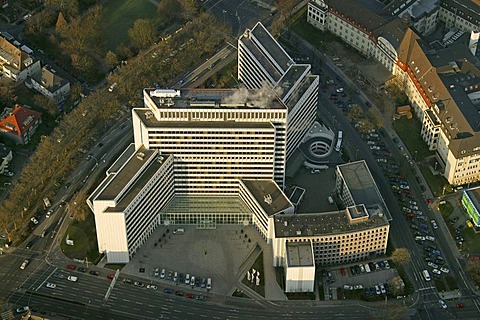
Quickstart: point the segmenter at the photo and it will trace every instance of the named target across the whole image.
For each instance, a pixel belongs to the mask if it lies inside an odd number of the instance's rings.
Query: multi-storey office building
[[[356,0],[314,0],[309,3],[308,8],[307,21],[321,30],[332,32],[367,56],[375,58],[385,66],[395,77],[392,81],[397,83],[407,94],[417,116],[422,123],[421,135],[431,150],[435,150],[437,159],[438,169],[451,184],[458,185],[480,180],[480,173],[477,162],[480,158],[480,116],[477,109],[480,93],[478,50],[479,13],[478,6],[468,1],[447,0],[431,3],[424,7],[415,1],[406,2],[393,1],[387,6],[366,6],[364,1]],[[454,26],[462,30],[448,32],[441,40],[424,42],[418,34],[430,32],[440,22],[444,22],[449,26]],[[413,26],[409,27],[408,23],[413,16]],[[419,32],[414,31],[416,24]]]
[[[144,89],[145,108],[134,109],[132,118],[134,130],[135,144],[137,148],[143,145],[149,149],[158,149],[175,157],[176,184],[178,193],[220,195],[236,193],[238,179],[273,179],[281,188],[284,184],[287,114],[287,109],[281,100],[269,89],[256,90],[238,89],[212,90],[199,89],[185,90],[164,90]]]
[[[288,108],[287,147],[286,155],[287,159],[291,156],[307,132],[311,127],[316,118],[318,99],[319,77],[311,74],[311,66],[307,64],[296,64],[263,25],[259,22],[251,29],[247,29],[238,41],[238,78],[248,89],[259,89],[267,86],[272,88]]]
[[[126,263],[148,238],[160,223],[159,215],[161,210],[174,196],[173,155],[161,155],[159,151],[154,149],[149,150],[144,147],[136,148],[132,143],[106,172],[107,176],[86,201],[90,208],[94,212],[99,252],[106,253],[107,261],[115,263]]]

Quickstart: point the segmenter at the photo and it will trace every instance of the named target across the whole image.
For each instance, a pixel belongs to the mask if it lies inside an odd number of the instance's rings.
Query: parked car
[[[98,276],[99,274],[97,271],[93,270],[92,270],[88,273],[95,276]]]
[[[456,306],[456,308],[464,308],[464,304],[462,303],[457,303]]]
[[[444,309],[448,308],[447,307],[447,304],[441,299],[439,301],[440,306]]]
[[[150,284],[145,287],[148,289],[156,290],[159,288],[155,285],[150,285]]]
[[[53,289],[56,288],[56,284],[52,283],[46,283],[46,287],[49,288]]]
[[[164,293],[170,294],[174,293],[174,290],[169,288],[165,288],[164,291]]]
[[[449,269],[445,267],[441,267],[440,270],[445,273],[449,273],[450,270]]]
[[[435,220],[431,220],[432,227],[435,229],[438,229],[438,226]]]
[[[105,277],[108,279],[114,279],[115,275],[114,274],[110,274]]]
[[[440,275],[441,273],[442,272],[437,269],[433,269],[432,271],[435,275],[436,274]]]
[[[70,270],[75,270],[76,268],[76,266],[74,265],[67,265],[66,268]]]

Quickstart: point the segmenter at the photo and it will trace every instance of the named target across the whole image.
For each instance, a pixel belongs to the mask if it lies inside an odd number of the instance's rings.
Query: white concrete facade
[[[286,159],[290,157],[299,145],[305,135],[316,119],[318,101],[319,77],[311,74],[311,66],[307,64],[296,64],[263,25],[259,22],[251,29],[247,29],[238,41],[238,78],[248,89],[259,89],[266,86],[272,88],[277,93],[288,109],[287,144]]]

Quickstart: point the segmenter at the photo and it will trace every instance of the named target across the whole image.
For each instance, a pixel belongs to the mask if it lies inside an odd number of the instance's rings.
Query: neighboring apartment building
[[[247,29],[238,41],[238,78],[248,89],[259,89],[265,86],[272,88],[278,95],[281,100],[288,108],[287,146],[286,159],[290,157],[296,149],[307,132],[313,124],[317,115],[319,76],[311,74],[311,64],[296,64],[262,24],[258,22],[252,29]]]
[[[57,103],[61,103],[67,98],[70,93],[70,82],[64,78],[60,77],[54,69],[48,65],[47,65],[42,68],[40,73],[33,75],[27,80],[26,85],[36,90],[51,100]]]
[[[392,1],[387,7],[374,4],[367,5],[361,0],[313,0],[308,5],[307,21],[321,30],[332,32],[367,56],[373,57],[389,70],[395,77],[392,81],[404,90],[422,124],[421,135],[431,150],[435,150],[439,170],[451,185],[459,185],[480,180],[480,173],[477,162],[480,158],[480,116],[477,110],[480,99],[480,86],[479,79],[480,69],[478,44],[479,16],[478,6],[469,1],[451,0],[425,2],[411,1]],[[437,27],[439,21],[462,30],[450,30],[441,40],[425,42],[418,34],[429,34]],[[416,26],[421,31],[415,32]]]
[[[40,124],[42,123],[41,113],[30,109],[25,108],[17,104],[14,109],[9,108],[5,108],[3,112],[0,116],[0,134],[6,138],[12,140],[18,144],[26,144],[30,142],[31,138]]]
[[[8,168],[9,164],[13,158],[12,150],[4,144],[0,142],[0,162],[1,160],[0,167],[0,174],[3,174],[8,171]]]
[[[35,59],[31,54],[32,52],[29,48],[23,45],[12,37],[11,35],[5,32],[0,32],[0,69],[3,74],[4,75],[14,81],[19,82],[25,81],[28,77],[40,72],[40,61]]]

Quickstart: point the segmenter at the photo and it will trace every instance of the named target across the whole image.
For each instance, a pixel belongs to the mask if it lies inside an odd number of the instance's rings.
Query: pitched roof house
[[[0,134],[6,138],[13,140],[18,144],[26,144],[30,142],[31,138],[40,124],[42,123],[41,113],[30,109],[25,108],[17,104],[13,110],[10,108],[6,108],[0,116]]]

